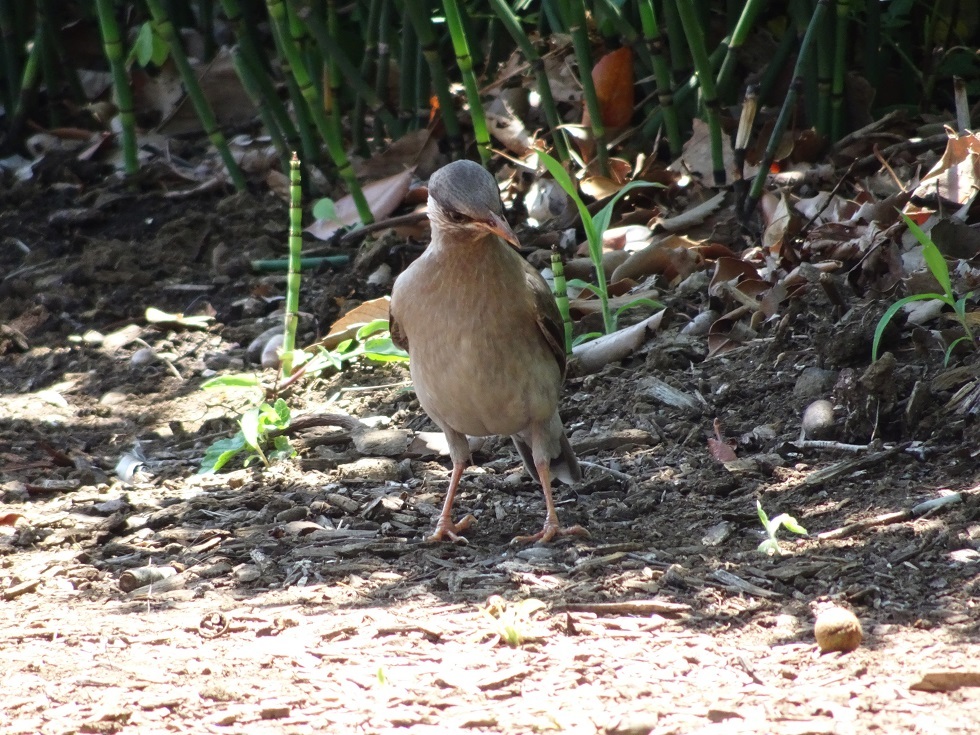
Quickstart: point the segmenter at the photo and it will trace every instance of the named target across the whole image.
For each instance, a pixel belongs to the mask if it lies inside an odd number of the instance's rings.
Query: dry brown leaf
[[[668,314],[668,310],[663,310],[634,325],[573,348],[574,365],[572,369],[576,374],[581,375],[597,372],[608,363],[625,358],[641,347],[652,333],[657,331],[663,325]]]
[[[962,205],[974,197],[980,184],[980,133],[965,134],[961,136],[947,126],[947,133],[950,138],[943,156],[923,179],[913,193],[914,197],[935,201],[937,195],[945,204],[955,206]]]
[[[385,219],[400,206],[408,191],[412,180],[414,169],[408,169],[395,175],[365,185],[362,190],[370,209],[376,220]],[[334,204],[336,218],[329,220],[318,220],[304,230],[321,240],[325,240],[342,227],[350,226],[361,221],[352,197],[348,194]]]
[[[344,340],[353,338],[360,327],[373,321],[389,319],[389,297],[385,296],[380,298],[364,302],[349,311],[332,325],[328,334],[320,341],[320,345],[329,350],[333,349]]]
[[[24,516],[20,514],[16,513],[8,513],[6,514],[0,515],[0,526],[15,526],[17,521],[23,518]]]
[[[737,455],[733,447],[726,443],[721,435],[720,425],[720,421],[716,418],[713,423],[713,427],[715,434],[714,438],[708,438],[707,442],[711,455],[717,462],[722,463],[729,462],[737,459]]]

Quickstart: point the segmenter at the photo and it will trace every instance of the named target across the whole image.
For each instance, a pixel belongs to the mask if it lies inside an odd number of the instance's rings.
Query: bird
[[[510,436],[528,472],[539,480],[544,494],[546,517],[540,533],[513,538],[514,543],[547,543],[560,536],[590,536],[583,526],[561,527],[552,498],[552,476],[570,484],[581,480],[582,472],[558,413],[559,394],[567,365],[562,318],[546,281],[520,254],[518,238],[506,220],[496,180],[483,166],[461,159],[439,168],[429,178],[427,211],[431,226],[431,240],[425,251],[396,278],[389,303],[389,330],[394,343],[409,353],[409,372],[421,407],[446,435],[452,467],[448,491],[430,543],[447,540],[466,543],[460,536],[475,520],[471,514],[455,522],[451,513],[462,475],[472,459],[467,436]]]

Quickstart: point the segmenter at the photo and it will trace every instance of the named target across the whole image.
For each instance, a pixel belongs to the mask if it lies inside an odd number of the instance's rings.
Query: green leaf
[[[333,200],[329,198],[324,198],[319,200],[314,204],[312,213],[316,220],[337,220],[336,213],[335,204]]]
[[[210,474],[218,471],[237,454],[245,449],[245,441],[242,433],[238,432],[232,437],[215,441],[206,450],[197,474]]]
[[[592,216],[578,193],[577,186],[558,161],[543,151],[538,151],[538,156],[554,179],[575,203],[580,215],[589,245],[590,255],[594,258],[593,249],[599,247],[601,253],[601,242],[597,238]]]
[[[574,347],[603,336],[603,332],[591,332],[580,335],[573,339],[572,345]]]
[[[377,319],[362,326],[358,329],[355,336],[357,340],[363,340],[367,337],[379,331],[387,331],[389,327],[389,321],[386,319]]]
[[[244,412],[239,420],[239,423],[244,440],[248,447],[257,450],[260,446],[261,421],[260,416],[260,406]]]
[[[780,527],[784,527],[790,532],[802,535],[806,535],[807,531],[798,523],[794,517],[784,513],[777,516],[770,521],[771,525],[774,527],[773,534],[777,533]]]
[[[218,376],[205,381],[201,386],[202,389],[208,389],[218,387],[234,387],[257,388],[261,387],[261,383],[259,377],[254,374],[234,374],[232,375]]]
[[[878,360],[878,349],[881,337],[887,325],[899,310],[907,304],[915,301],[936,299],[949,303],[943,295],[931,293],[924,294],[916,294],[905,297],[892,304],[880,318],[875,330],[872,347],[872,362]]]
[[[644,298],[639,298],[629,302],[618,309],[615,313],[615,317],[617,320],[619,316],[627,310],[633,308],[640,306],[646,306],[652,309],[661,309],[665,308],[664,304],[652,299]]]
[[[929,236],[925,234],[917,224],[905,214],[900,212],[901,216],[910,230],[923,248],[923,256],[930,271],[942,287],[947,297],[951,299],[953,295],[948,266],[945,259]]]
[[[288,427],[290,422],[291,410],[285,400],[279,397],[274,403],[273,408],[278,420],[276,424],[277,428],[284,429]]]
[[[151,63],[154,53],[154,36],[151,23],[148,21],[141,26],[134,44],[134,51],[138,62],[140,66],[145,67]]]
[[[610,198],[609,202],[596,214],[593,220],[596,232],[600,238],[608,228],[615,204],[626,194],[631,190],[637,188],[654,186],[663,188],[663,185],[655,182],[635,181],[631,181]]]

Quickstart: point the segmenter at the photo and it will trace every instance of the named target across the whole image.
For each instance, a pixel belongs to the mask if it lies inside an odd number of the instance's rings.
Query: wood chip
[[[980,671],[932,671],[924,674],[920,680],[912,684],[909,688],[916,691],[953,691],[962,687],[980,687]]]

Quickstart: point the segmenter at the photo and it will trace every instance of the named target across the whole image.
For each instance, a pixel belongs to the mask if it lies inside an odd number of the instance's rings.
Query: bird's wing
[[[389,301],[389,333],[392,341],[395,346],[407,352],[409,351],[409,345],[408,338],[401,326],[396,320],[394,310],[394,300]]]
[[[526,285],[531,295],[534,310],[539,328],[558,364],[563,379],[564,378],[567,358],[565,348],[565,335],[563,321],[554,297],[546,281],[534,267],[522,259]]]

